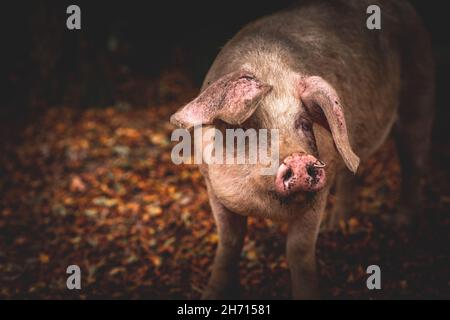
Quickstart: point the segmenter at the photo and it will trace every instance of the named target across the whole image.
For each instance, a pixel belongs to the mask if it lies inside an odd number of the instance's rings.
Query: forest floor
[[[170,94],[172,98],[144,108],[133,108],[120,104],[106,108],[77,109],[66,107],[51,107],[20,131],[18,140],[4,141],[1,148],[0,211],[0,298],[130,298],[135,299],[198,298],[206,284],[218,239],[202,177],[194,166],[173,164],[170,157],[172,143],[169,138],[173,128],[168,121],[170,114],[195,94],[195,87],[183,93],[179,88]],[[356,206],[349,221],[342,221],[339,230],[320,233],[317,253],[324,298],[360,298],[364,299],[411,298],[450,298],[450,192],[449,175],[450,151],[447,141],[435,141],[433,145],[433,164],[429,172],[430,183],[426,188],[426,212],[432,222],[432,232],[410,234],[395,231],[382,217],[394,214],[400,187],[400,169],[393,142],[390,138],[376,155],[363,165],[358,176],[359,192],[355,197]],[[240,261],[242,298],[290,298],[289,273],[284,253],[286,225],[274,223],[268,220],[251,218],[248,234]],[[366,268],[371,264],[379,265],[382,273],[382,290],[368,290],[366,286]],[[81,267],[82,274],[82,290],[66,289],[66,267],[75,264]],[[333,195],[328,206],[333,205]]]

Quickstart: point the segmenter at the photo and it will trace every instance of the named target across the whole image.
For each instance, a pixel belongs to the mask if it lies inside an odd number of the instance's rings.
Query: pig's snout
[[[326,176],[324,168],[325,164],[311,155],[295,153],[285,158],[280,166],[277,173],[275,181],[275,189],[278,194],[282,196],[287,196],[300,191],[312,192],[317,191],[324,187],[326,180]]]

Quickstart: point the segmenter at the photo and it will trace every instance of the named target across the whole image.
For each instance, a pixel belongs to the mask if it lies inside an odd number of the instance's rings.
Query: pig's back
[[[316,0],[304,1],[289,9],[261,19],[243,28],[221,51],[209,73],[208,81],[215,77],[240,67],[251,52],[276,52],[282,55],[285,64],[297,72],[307,75],[319,75],[333,85],[340,96],[344,106],[347,123],[351,133],[350,140],[356,151],[363,156],[372,152],[386,137],[394,121],[400,97],[403,55],[414,49],[410,45],[416,41],[418,37],[427,37],[412,7],[404,1],[326,0]],[[370,4],[378,4],[381,9],[381,30],[369,30],[366,26],[366,21],[369,16],[365,11]],[[379,141],[378,145],[367,144],[368,140]]]

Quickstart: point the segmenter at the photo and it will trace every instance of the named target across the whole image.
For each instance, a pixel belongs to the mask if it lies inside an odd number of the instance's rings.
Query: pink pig
[[[315,256],[316,241],[331,185],[336,184],[337,200],[329,221],[331,228],[351,210],[353,192],[352,179],[360,164],[378,149],[391,131],[395,128],[402,168],[402,193],[398,212],[392,222],[398,225],[410,225],[420,213],[421,183],[426,164],[432,126],[434,91],[434,67],[429,36],[413,8],[404,1],[376,0],[309,1],[256,21],[243,28],[221,51],[208,72],[199,96],[171,116],[171,122],[183,128],[189,128],[200,124],[212,126],[222,131],[228,128],[279,129],[280,166],[276,175],[261,175],[259,164],[201,164],[200,169],[205,178],[213,214],[218,228],[219,242],[210,280],[202,298],[220,298],[233,297],[239,285],[238,262],[246,232],[247,216],[263,217],[288,222],[287,255],[291,275],[293,298],[319,298]],[[377,5],[381,8],[382,30],[369,30],[366,26],[368,5]]]

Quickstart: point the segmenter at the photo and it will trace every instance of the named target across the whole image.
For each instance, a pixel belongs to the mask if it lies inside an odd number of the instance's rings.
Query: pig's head
[[[256,213],[261,212],[265,215],[273,215],[272,211],[280,210],[286,202],[304,202],[308,199],[313,199],[315,194],[326,186],[328,165],[321,157],[313,128],[319,126],[329,137],[334,154],[344,162],[350,171],[356,172],[360,160],[352,150],[349,141],[344,111],[337,94],[333,87],[320,77],[315,76],[307,77],[294,74],[284,77],[271,74],[258,74],[244,69],[223,76],[209,84],[198,97],[176,112],[170,119],[173,124],[187,129],[197,125],[212,125],[221,130],[229,128],[279,129],[279,167],[273,176],[261,176],[260,171],[261,165],[215,164],[207,166],[207,174],[216,195],[229,209],[242,214]]]

